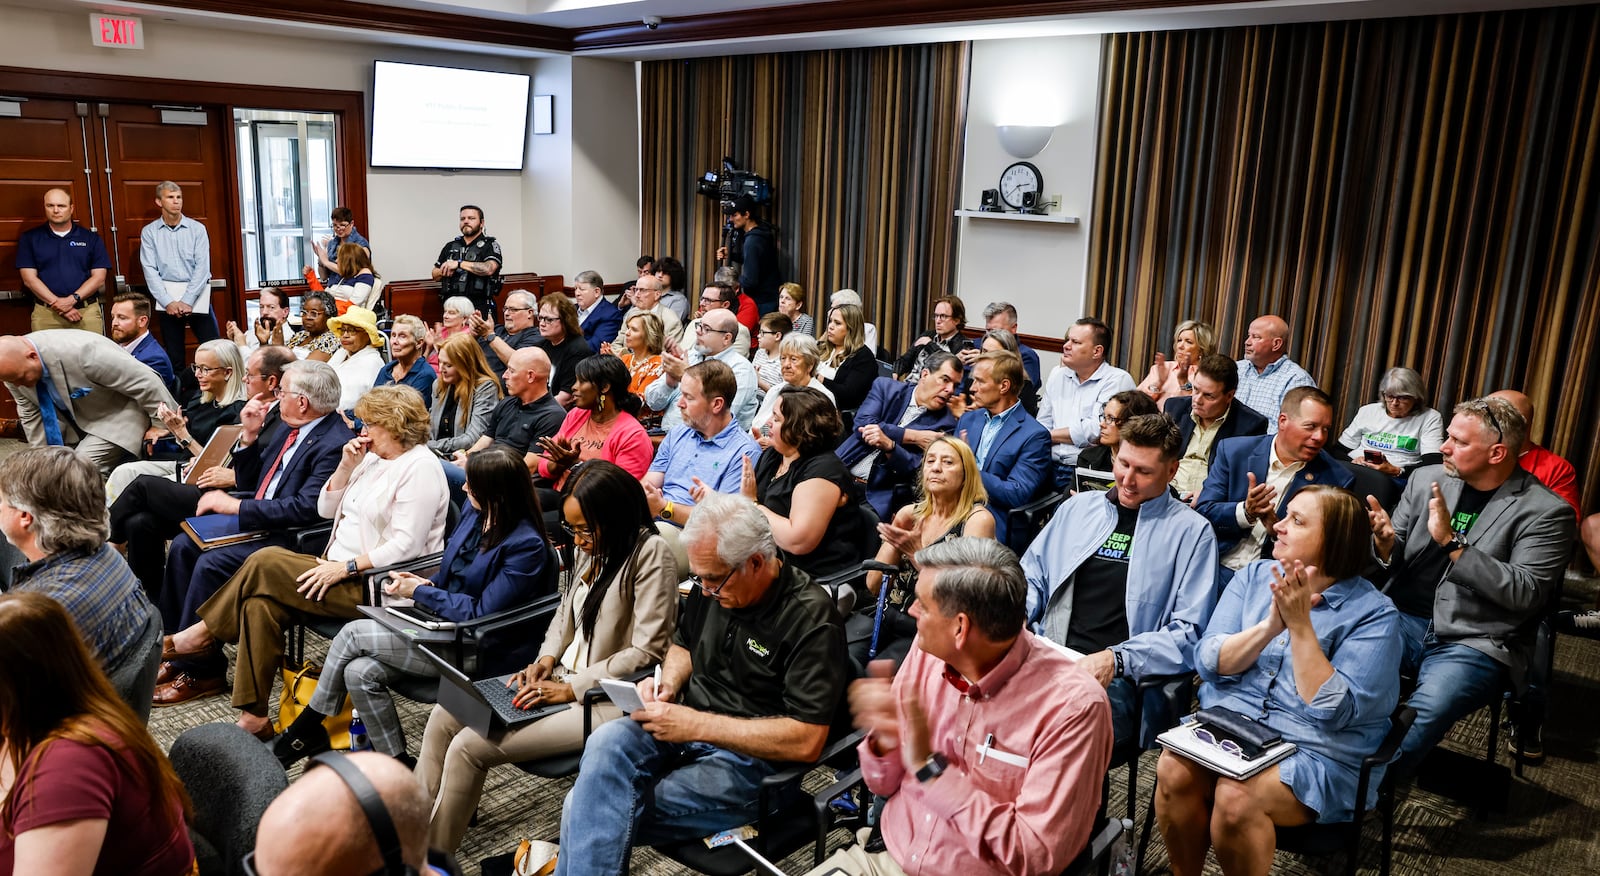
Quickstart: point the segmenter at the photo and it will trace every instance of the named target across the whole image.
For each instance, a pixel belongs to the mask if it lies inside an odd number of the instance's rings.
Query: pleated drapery
[[[693,297],[711,276],[723,218],[714,201],[694,194],[696,180],[726,157],[772,181],[774,198],[761,214],[776,227],[785,279],[800,283],[820,330],[828,295],[842,287],[862,293],[868,320],[877,323],[881,345],[900,350],[928,319],[928,302],[951,287],[956,246],[953,213],[958,199],[969,57],[968,43],[938,44],[646,62],[641,70],[642,251],[677,257],[687,265]]]
[[[1118,349],[1137,376],[1157,350],[1170,351],[1172,330],[1183,319],[1198,318],[1216,325],[1224,352],[1240,358],[1246,326],[1257,314],[1278,313],[1291,325],[1291,353],[1337,401],[1341,428],[1360,405],[1377,399],[1377,382],[1388,367],[1404,364],[1421,372],[1446,419],[1453,403],[1500,388],[1521,388],[1538,407],[1532,435],[1574,462],[1591,504],[1600,475],[1600,368],[1592,347],[1600,317],[1600,8],[1592,5],[1495,13],[1115,35],[1104,38],[1099,155],[1088,274],[1088,308],[1118,330]]]

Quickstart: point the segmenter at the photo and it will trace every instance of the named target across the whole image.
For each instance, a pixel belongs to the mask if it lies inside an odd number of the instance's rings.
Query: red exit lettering
[[[138,44],[137,19],[119,18],[102,16],[98,19],[101,42],[106,45],[127,46],[134,46]]]

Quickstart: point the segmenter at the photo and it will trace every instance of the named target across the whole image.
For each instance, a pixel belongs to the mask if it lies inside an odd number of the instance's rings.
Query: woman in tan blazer
[[[515,702],[522,707],[575,702],[583,694],[601,679],[621,677],[659,663],[668,648],[677,620],[676,562],[665,540],[656,533],[642,487],[634,477],[613,463],[595,459],[574,470],[563,493],[563,526],[577,548],[572,580],[551,623],[537,660],[515,678],[519,690]],[[457,849],[480,798],[487,770],[494,765],[547,758],[583,749],[583,707],[577,704],[508,733],[496,744],[467,729],[445,710],[435,707],[428,722],[416,774],[434,800],[429,845],[452,853]],[[607,702],[596,707],[594,725],[622,716]]]

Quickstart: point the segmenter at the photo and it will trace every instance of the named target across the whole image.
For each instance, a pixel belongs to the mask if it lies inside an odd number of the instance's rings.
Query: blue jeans
[[[467,500],[465,494],[466,474],[464,468],[448,460],[441,459],[440,463],[446,479],[451,502],[460,508],[465,508]]]
[[[1424,656],[1425,643],[1431,624],[1431,617],[1420,617],[1401,611],[1399,615],[1403,647],[1401,670],[1407,674],[1416,674]]]
[[[1406,703],[1417,711],[1416,719],[1403,741],[1395,767],[1397,780],[1411,776],[1424,757],[1436,746],[1459,719],[1488,704],[1505,690],[1509,680],[1508,669],[1493,658],[1466,645],[1439,642],[1430,631],[1427,636],[1418,673],[1418,685]]]
[[[1134,726],[1134,702],[1139,690],[1134,682],[1126,678],[1118,678],[1105,690],[1110,701],[1114,740],[1114,750],[1119,751],[1126,745],[1137,740],[1140,748],[1155,747],[1155,736],[1177,722],[1169,707],[1169,702],[1161,687],[1150,688],[1144,692],[1143,705],[1143,726],[1151,730],[1147,733],[1141,732],[1139,728]]]
[[[627,873],[632,846],[637,842],[648,845],[705,836],[756,820],[760,781],[777,770],[771,763],[704,743],[666,743],[655,740],[635,721],[625,718],[605,723],[595,730],[585,745],[579,776],[563,804],[557,876]]]

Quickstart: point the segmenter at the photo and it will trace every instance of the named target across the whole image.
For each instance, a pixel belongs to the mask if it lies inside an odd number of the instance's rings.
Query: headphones
[[[401,843],[391,817],[376,788],[357,766],[351,763],[343,752],[330,751],[318,755],[310,759],[307,769],[319,765],[330,767],[346,785],[355,797],[367,820],[379,848],[384,864],[371,876],[419,876],[418,871],[404,863]]]

